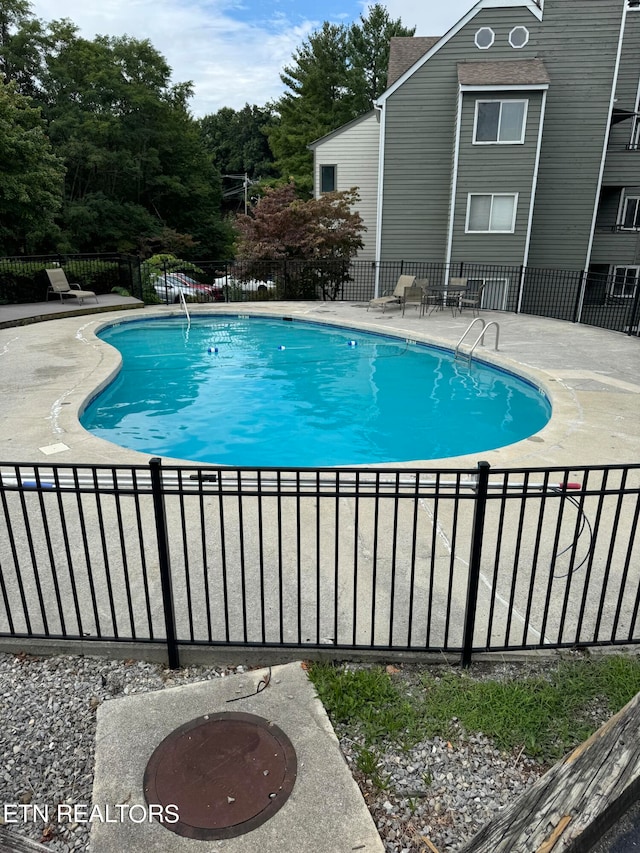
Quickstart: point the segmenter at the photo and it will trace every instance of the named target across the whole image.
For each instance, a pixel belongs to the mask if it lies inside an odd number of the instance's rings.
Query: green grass
[[[418,679],[406,677],[403,669],[391,674],[383,667],[349,667],[320,663],[311,664],[309,675],[335,726],[344,732],[350,729],[361,741],[357,766],[380,787],[384,787],[384,781],[377,777],[377,751],[387,743],[407,747],[436,734],[452,741],[462,728],[467,734],[482,733],[491,738],[497,747],[506,751],[521,751],[546,763],[552,763],[583,741],[609,716],[616,712],[640,690],[640,660],[630,656],[613,655],[604,657],[561,661],[539,675],[506,680],[474,678],[473,672],[421,670]]]

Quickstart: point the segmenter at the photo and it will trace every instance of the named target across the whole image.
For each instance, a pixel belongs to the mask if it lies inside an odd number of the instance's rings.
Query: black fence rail
[[[307,261],[280,260],[276,261],[212,261],[182,268],[166,267],[146,287],[147,299],[165,302],[178,301],[179,276],[183,277],[183,293],[191,302],[293,300],[299,299],[368,302],[374,295],[392,292],[400,275],[411,274],[435,284],[445,283],[452,277],[466,278],[470,293],[476,292],[483,286],[482,307],[486,309],[530,314],[598,326],[632,334],[640,334],[640,283],[631,281],[628,272],[623,282],[621,272],[610,275],[596,271],[562,270],[474,263],[463,261],[446,264],[424,261]]]
[[[52,255],[35,258],[0,258],[0,302],[11,303],[45,301],[47,294],[46,267],[61,266],[69,279],[101,295],[119,287],[149,303],[171,303],[179,301],[182,294],[188,302],[198,303],[281,300],[315,300],[367,302],[377,294],[392,293],[400,274],[411,274],[435,284],[445,283],[451,277],[465,278],[471,294],[483,287],[482,304],[483,309],[523,313],[587,324],[640,336],[640,283],[636,266],[621,268],[612,275],[595,267],[589,271],[548,269],[458,262],[447,264],[423,261],[306,261],[288,260],[266,261],[200,261],[196,264],[166,262],[160,270],[127,255],[69,256]]]
[[[114,288],[120,288],[141,299],[142,293],[138,258],[120,254],[70,255],[51,254],[38,256],[0,258],[0,303],[10,304],[43,302],[47,299],[48,281],[45,270],[49,268],[63,268],[69,281],[81,284],[84,289],[88,289],[98,294],[104,294],[112,292]]]
[[[465,470],[403,469],[260,469],[163,466],[154,458],[147,467],[0,465],[0,637],[56,642],[67,640],[127,642],[165,646],[170,666],[178,666],[181,647],[290,649],[304,652],[332,648],[343,657],[365,650],[382,653],[440,651],[458,654],[465,665],[476,652],[624,645],[640,643],[640,465],[515,470],[491,469],[486,462]]]

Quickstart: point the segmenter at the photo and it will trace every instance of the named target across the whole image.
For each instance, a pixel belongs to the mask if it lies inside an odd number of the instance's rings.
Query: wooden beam
[[[518,799],[502,811],[462,848],[461,853],[586,853],[640,794],[640,693],[621,710],[588,739],[552,768]]]
[[[51,848],[35,841],[21,836],[15,832],[8,830],[4,827],[0,825],[0,853],[42,853],[47,850],[51,853]]]

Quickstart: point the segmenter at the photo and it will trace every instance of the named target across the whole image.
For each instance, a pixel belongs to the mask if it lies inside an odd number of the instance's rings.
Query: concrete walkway
[[[144,308],[144,303],[134,297],[124,297],[117,294],[102,294],[97,297],[97,304],[92,298],[81,302],[76,299],[58,300],[54,299],[40,303],[31,303],[0,305],[0,328],[8,328],[21,325],[29,325],[53,319],[127,309]]]
[[[96,821],[91,824],[91,853],[122,853],[129,850],[150,853],[181,853],[224,849],[228,853],[375,853],[385,850],[369,812],[341,752],[329,719],[299,661],[273,668],[269,685],[257,694],[257,683],[267,675],[266,669],[170,689],[119,698],[106,702],[98,708],[95,773],[92,806],[115,810],[116,804],[139,807],[130,812],[133,817],[112,823]],[[260,826],[248,832],[225,840],[193,840],[170,831],[157,820],[139,821],[139,816],[147,809],[143,788],[145,768],[154,751],[167,735],[192,719],[222,712],[244,712],[259,716],[278,726],[291,741],[297,756],[297,775],[291,794],[280,810]],[[225,773],[212,766],[208,785],[224,785]]]

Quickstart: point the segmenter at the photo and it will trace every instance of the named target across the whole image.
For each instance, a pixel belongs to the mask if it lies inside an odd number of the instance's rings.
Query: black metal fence
[[[62,267],[65,271],[69,281],[82,284],[83,288],[91,290],[98,294],[110,293],[115,288],[121,288],[135,296],[142,297],[142,289],[140,277],[140,263],[138,258],[121,254],[69,255],[54,254],[49,255],[9,257],[0,258],[0,303],[11,304],[41,302],[47,299],[48,281],[45,270],[49,268]]]
[[[434,283],[446,282],[450,276],[466,278],[471,292],[483,286],[483,307],[487,309],[529,314],[587,324],[640,336],[640,280],[636,267],[623,267],[613,274],[594,268],[589,271],[548,269],[460,262],[449,264],[401,261],[304,261],[286,260],[253,262],[206,261],[178,266],[166,264],[162,270],[151,270],[134,257],[121,255],[67,257],[9,258],[0,259],[0,302],[37,302],[46,299],[47,285],[45,269],[53,265],[62,266],[70,278],[100,295],[118,287],[147,302],[171,303],[179,300],[181,291],[188,301],[198,303],[306,299],[367,302],[377,293],[392,292],[400,274],[411,274]]]
[[[0,636],[57,642],[63,640],[130,642],[165,646],[171,666],[178,666],[180,647],[268,648],[302,651],[331,648],[344,657],[367,649],[383,653],[441,651],[458,654],[466,665],[475,652],[582,647],[640,643],[640,465],[538,469],[492,469],[482,461],[476,469],[260,469],[162,466],[155,458],[147,466],[0,466]]]

